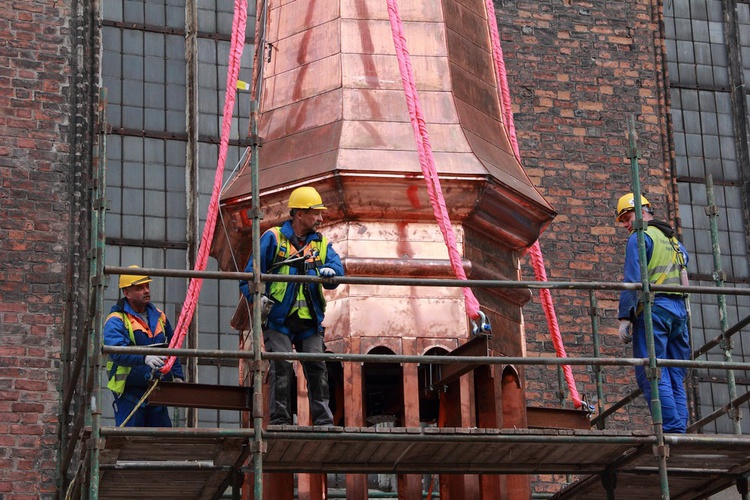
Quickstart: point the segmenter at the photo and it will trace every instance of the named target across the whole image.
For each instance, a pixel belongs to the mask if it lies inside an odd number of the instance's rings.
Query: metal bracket
[[[727,410],[727,415],[730,419],[732,421],[739,421],[741,418],[741,413],[738,408],[734,407],[732,407]]]
[[[657,380],[661,378],[661,368],[659,367],[649,368],[651,367],[645,367],[645,372],[647,376],[650,380],[654,376]]]
[[[92,201],[92,209],[97,210],[104,209],[102,210],[109,211],[111,208],[111,200],[104,198],[98,198]]]
[[[730,338],[726,337],[722,337],[720,341],[719,342],[719,346],[722,350],[727,351],[731,351],[733,348],[733,340]]]
[[[589,415],[592,415],[596,410],[596,406],[592,404],[589,403],[588,398],[585,394],[581,394],[582,410],[586,411]]]
[[[749,486],[748,477],[741,476],[736,479],[736,487],[738,492],[742,495],[746,495],[750,490]]]
[[[653,303],[655,294],[653,293],[655,292],[645,292],[645,291],[641,293],[641,299],[643,303]]]
[[[652,451],[653,449],[654,456],[659,457],[669,458],[669,447],[668,443],[663,445],[653,445]]]
[[[245,360],[245,363],[247,363],[247,367],[249,371],[255,371],[268,372],[270,363],[270,361],[266,360],[261,360],[257,361],[253,360]]]
[[[251,441],[250,445],[251,453],[255,453],[259,452],[264,454],[267,453],[267,442],[265,441],[257,442],[259,441]]]
[[[264,214],[260,207],[254,206],[246,210],[247,217],[251,219],[256,217],[259,219],[263,219],[264,215]]]
[[[425,388],[425,392],[438,392],[447,393],[448,391],[448,385],[438,384],[431,384]]]
[[[704,209],[707,216],[718,216],[719,214],[718,207],[714,204],[715,205],[710,205],[705,207]]]
[[[602,473],[600,477],[602,484],[607,492],[614,492],[617,486],[617,472],[613,470],[609,470]]]

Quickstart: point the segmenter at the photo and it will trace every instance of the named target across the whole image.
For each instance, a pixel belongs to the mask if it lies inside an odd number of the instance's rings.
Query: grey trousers
[[[328,375],[325,361],[304,361],[302,365],[307,384],[310,411],[313,425],[320,426],[333,426],[333,417],[329,405],[329,394]],[[293,378],[293,368],[291,362],[280,360],[275,360],[270,362],[270,424],[275,425],[292,424],[291,385]],[[292,352],[292,346],[300,353],[324,353],[324,340],[322,334],[316,333],[306,339],[294,341],[287,335],[272,329],[265,329],[264,334],[265,349],[269,352]]]

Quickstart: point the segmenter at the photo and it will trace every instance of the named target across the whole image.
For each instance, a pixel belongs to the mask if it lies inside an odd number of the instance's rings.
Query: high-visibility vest
[[[321,241],[314,240],[307,243],[300,253],[304,257],[303,264],[305,270],[312,268],[321,268],[326,259],[328,242],[326,237],[321,235]],[[289,275],[291,265],[281,263],[292,254],[294,247],[289,239],[280,231],[280,227],[273,227],[269,229],[276,237],[277,250],[274,262],[280,264],[275,272],[277,274]],[[302,319],[313,319],[312,304],[308,304],[304,292],[304,284],[291,284],[297,285],[295,298],[289,313],[297,312],[298,317]],[[278,303],[282,302],[287,290],[288,282],[271,282],[269,289],[269,296]],[[322,308],[325,312],[326,302],[322,292],[322,284],[310,284],[310,286],[317,286]]]
[[[680,279],[680,270],[685,264],[685,259],[680,249],[678,241],[675,237],[669,238],[660,230],[656,227],[652,226],[648,226],[646,231],[653,241],[652,255],[647,267],[649,275],[649,282],[653,284],[671,286],[678,286],[681,284]],[[664,293],[671,294],[679,294],[679,292],[659,292],[660,294]]]
[[[117,365],[112,361],[108,359],[106,368],[109,379],[107,387],[114,392],[117,396],[121,396],[124,392],[127,378],[131,370],[131,366],[123,366]],[[120,317],[128,331],[131,344],[136,345],[133,327],[125,312],[116,312],[110,314],[105,322],[114,317]],[[158,320],[161,327],[161,331],[165,331],[165,314],[162,312]]]

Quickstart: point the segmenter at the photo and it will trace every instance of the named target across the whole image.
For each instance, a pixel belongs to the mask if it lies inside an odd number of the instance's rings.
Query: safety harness
[[[121,366],[110,360],[107,363],[106,368],[109,378],[107,387],[115,393],[119,398],[124,392],[127,378],[131,370],[131,366]],[[136,345],[133,326],[126,312],[114,312],[108,316],[107,321],[114,317],[119,317],[123,322],[128,331],[130,341],[132,345]],[[161,329],[153,334],[156,335],[161,332],[165,332],[165,315],[162,311],[158,320]]]
[[[673,235],[669,236],[657,225],[649,225],[646,229],[646,233],[650,236],[654,243],[651,258],[648,263],[649,282],[653,284],[671,286],[678,286],[681,284],[680,277],[680,271],[685,265],[685,258],[679,248],[679,242]],[[680,292],[658,292],[661,294],[669,294],[682,295]]]
[[[326,260],[328,241],[326,237],[318,234],[320,238],[309,241],[303,248],[299,249],[281,232],[280,227],[272,227],[267,230],[275,235],[277,243],[277,251],[269,271],[288,276],[292,267],[296,268],[299,274],[304,274],[313,269],[319,269]],[[291,316],[296,312],[300,319],[314,319],[311,313],[312,299],[309,294],[311,290],[306,286],[300,286],[300,283],[291,283],[295,287],[294,296],[294,301],[289,312]],[[268,294],[271,299],[278,303],[283,301],[289,282],[271,282],[268,288]],[[322,307],[324,312],[326,303],[322,290],[322,284],[310,284],[310,286],[317,286]],[[296,251],[291,253],[292,248]]]

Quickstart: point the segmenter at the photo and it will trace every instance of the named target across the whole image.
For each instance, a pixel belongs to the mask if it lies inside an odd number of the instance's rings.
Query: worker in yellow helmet
[[[112,307],[103,329],[104,345],[117,346],[145,346],[152,345],[167,346],[173,335],[173,329],[165,313],[151,304],[150,287],[151,277],[143,275],[123,275],[119,279],[119,287],[124,296]],[[127,420],[126,426],[143,427],[172,427],[167,407],[150,405],[145,400],[136,411],[136,406],[149,386],[149,381],[154,377],[161,377],[159,370],[164,364],[166,357],[157,355],[129,354],[110,354],[107,364],[108,388],[115,394],[113,405],[116,425],[119,426]],[[163,379],[182,382],[184,378],[182,366],[177,358],[169,373]],[[135,264],[129,268],[139,268]]]
[[[666,223],[654,219],[650,202],[641,196],[642,218],[647,224],[644,235],[649,283],[676,287],[681,284],[681,271],[686,268],[689,256],[686,250],[676,237],[673,229]],[[687,322],[687,310],[683,293],[671,292],[656,292],[652,306],[652,315],[655,353],[657,358],[687,360],[692,357]],[[664,433],[685,433],[688,420],[687,398],[684,386],[685,368],[665,367],[661,371],[658,387],[662,410]],[[648,358],[643,309],[643,305],[640,301],[641,292],[632,290],[623,290],[620,295],[618,317],[620,322],[619,335],[624,343],[633,343],[633,357]],[[637,238],[634,226],[636,218],[634,194],[628,193],[618,200],[615,220],[629,232],[625,255],[624,283],[641,283],[641,269]],[[636,380],[650,407],[651,403],[651,386],[644,366],[635,366]]]
[[[260,272],[287,275],[304,275],[330,278],[345,275],[340,258],[327,238],[317,231],[323,220],[322,213],[326,208],[319,193],[314,187],[306,186],[294,190],[287,201],[291,218],[282,225],[265,231],[260,240]],[[323,289],[334,289],[339,285],[331,281],[314,283],[266,282],[262,308],[266,313],[263,332],[265,350],[271,352],[291,352],[293,347],[299,352],[324,353],[324,329],[322,325],[326,306]],[[328,372],[324,361],[302,361],[302,367],[306,378],[312,423],[317,426],[333,426],[333,416],[329,404]],[[273,360],[270,366],[270,425],[293,424],[290,395],[293,372],[292,364],[284,360]],[[254,299],[246,280],[240,282],[240,290],[251,304]],[[251,257],[244,271],[253,273],[253,265]]]

